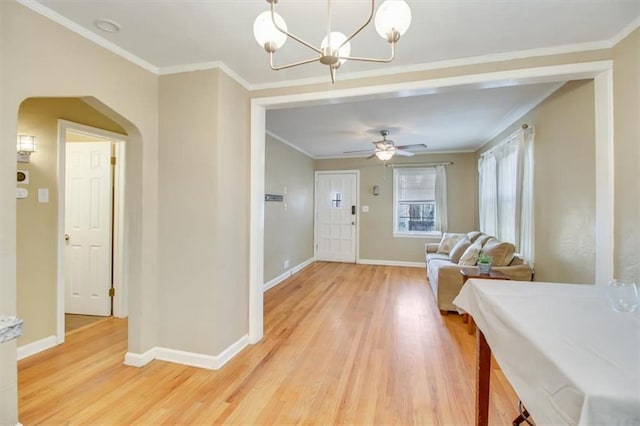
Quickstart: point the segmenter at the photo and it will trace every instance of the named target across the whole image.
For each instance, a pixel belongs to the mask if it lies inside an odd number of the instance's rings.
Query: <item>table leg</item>
[[[462,314],[463,322],[465,324],[467,324],[469,319],[469,315],[467,313],[463,313],[465,314]]]
[[[490,380],[491,350],[481,330],[477,329],[476,338],[477,363],[476,370],[476,426],[488,426],[489,398]]]
[[[469,335],[473,335],[475,333],[476,329],[475,323],[472,316],[469,315],[467,323],[467,327],[468,333]]]

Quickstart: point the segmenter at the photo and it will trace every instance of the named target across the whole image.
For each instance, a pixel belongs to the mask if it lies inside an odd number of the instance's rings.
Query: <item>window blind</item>
[[[426,168],[422,169],[396,169],[397,187],[397,202],[431,201],[435,201],[435,189],[436,173],[435,168]]]

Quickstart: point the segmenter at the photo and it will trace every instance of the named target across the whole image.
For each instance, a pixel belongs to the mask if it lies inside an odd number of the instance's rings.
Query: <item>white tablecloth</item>
[[[608,306],[605,288],[601,286],[469,279],[453,303],[471,315],[484,335],[497,362],[538,425],[557,424],[601,425],[640,425],[640,313],[617,313]]]

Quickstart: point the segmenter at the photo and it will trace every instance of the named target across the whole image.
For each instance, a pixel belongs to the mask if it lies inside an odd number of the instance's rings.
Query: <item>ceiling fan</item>
[[[408,157],[415,155],[415,153],[410,151],[414,149],[421,150],[426,150],[428,145],[422,144],[414,144],[410,145],[396,146],[392,140],[388,140],[386,136],[390,135],[388,130],[381,130],[380,133],[384,139],[372,142],[375,146],[374,150],[367,159],[369,159],[375,156],[384,161],[391,159],[395,154]],[[359,151],[348,151],[343,154],[353,154],[362,153],[362,154],[371,152],[371,150],[361,150]]]

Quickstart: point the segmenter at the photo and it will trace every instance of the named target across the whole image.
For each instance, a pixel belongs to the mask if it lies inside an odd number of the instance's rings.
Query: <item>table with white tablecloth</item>
[[[640,425],[640,312],[624,313],[613,311],[607,303],[605,286],[469,279],[453,303],[472,316],[478,326],[479,342],[484,339],[508,380],[538,425],[556,424],[603,425]]]

